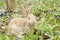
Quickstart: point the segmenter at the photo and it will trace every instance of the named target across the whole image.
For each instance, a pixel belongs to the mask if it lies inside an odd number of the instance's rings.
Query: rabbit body
[[[14,33],[14,34],[19,36],[19,34],[23,35],[21,34],[25,33],[29,31],[29,27],[28,27],[26,19],[22,18],[14,18],[16,19],[12,19],[8,25],[8,29],[13,31],[11,32]]]
[[[18,36],[19,38],[20,36],[21,35],[25,33],[29,33],[31,29],[31,27],[32,29],[35,24],[33,23],[37,21],[35,20],[36,21],[33,20],[34,18],[32,20],[28,18],[16,18],[12,19],[8,25],[8,30],[12,30],[12,33]],[[29,17],[29,16],[28,15],[28,17]],[[31,25],[33,26],[30,26]]]
[[[28,12],[27,16],[23,18],[14,18],[10,20],[10,22],[8,23],[8,31],[12,31],[13,34],[14,34],[20,38],[22,36],[22,34],[27,33],[28,34],[31,31],[31,29],[33,29],[35,27],[35,24],[36,24],[36,18],[31,11]],[[23,8],[24,10],[22,10],[22,13],[27,13],[26,11],[25,8]],[[25,11],[24,10],[25,10]]]

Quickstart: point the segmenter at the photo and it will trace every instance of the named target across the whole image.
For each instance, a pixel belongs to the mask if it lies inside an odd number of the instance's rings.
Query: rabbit
[[[6,11],[9,12],[13,12],[15,8],[15,0],[5,0],[6,7]]]
[[[10,31],[18,37],[18,38],[23,37],[22,35],[26,33],[27,35],[31,30],[32,28],[33,30],[36,24],[36,17],[33,15],[32,10],[32,6],[27,12],[26,9],[24,7],[20,7],[22,8],[21,11],[24,15],[25,14],[27,13],[27,16],[23,18],[15,18],[11,19],[7,26],[8,27],[8,31]]]

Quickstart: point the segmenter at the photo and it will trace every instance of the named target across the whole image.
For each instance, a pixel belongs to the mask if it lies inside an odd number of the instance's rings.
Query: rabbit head
[[[27,22],[28,24],[33,25],[36,21],[36,16],[33,15],[33,6],[30,6],[27,11],[26,8],[25,9],[22,5],[21,7],[21,11],[25,16],[26,14]]]
[[[36,22],[36,16],[34,16],[31,9],[28,11],[27,20],[28,24],[30,25],[34,25]]]

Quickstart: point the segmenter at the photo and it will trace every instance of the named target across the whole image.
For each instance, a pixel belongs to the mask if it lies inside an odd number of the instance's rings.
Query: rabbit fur
[[[36,23],[36,18],[33,14],[31,9],[33,8],[31,8],[28,12],[27,16],[24,18],[15,18],[11,19],[9,23],[8,24],[8,31],[10,31],[17,36],[20,37],[23,35],[21,34],[28,33],[32,30],[31,29],[35,27]],[[27,13],[25,8],[23,8],[22,13],[24,13],[22,14]],[[26,11],[23,11],[24,10]]]

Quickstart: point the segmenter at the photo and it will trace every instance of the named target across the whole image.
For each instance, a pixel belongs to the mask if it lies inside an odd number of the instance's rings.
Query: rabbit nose
[[[37,21],[33,21],[33,24],[37,23],[35,22]]]

